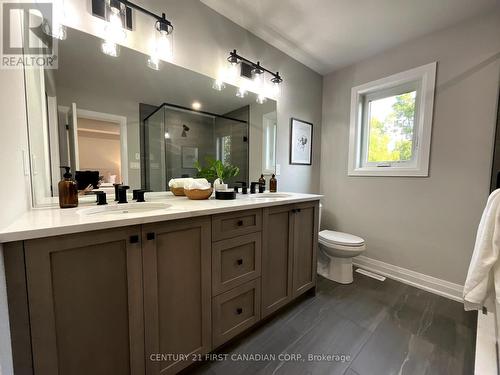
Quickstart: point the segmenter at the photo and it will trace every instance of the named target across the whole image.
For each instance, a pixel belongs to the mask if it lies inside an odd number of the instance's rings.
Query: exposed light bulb
[[[258,94],[257,97],[256,102],[260,104],[264,104],[267,100],[267,98],[262,94]]]
[[[192,103],[192,108],[196,110],[200,110],[202,106],[200,102],[196,101]]]
[[[169,133],[168,129],[167,129],[164,135],[165,139],[170,139],[171,138]]]
[[[118,8],[113,6],[107,5],[108,21],[105,25],[104,32],[105,37],[102,44],[101,49],[103,53],[113,57],[119,56],[120,49],[118,44],[123,43],[126,39],[126,33],[123,27],[121,10]]]
[[[118,57],[120,53],[120,48],[117,44],[107,40],[104,40],[101,46],[101,50],[103,53],[112,57]]]
[[[245,88],[241,87],[240,86],[237,90],[236,95],[237,97],[242,98],[246,97],[247,93],[247,90]]]
[[[154,25],[154,31],[150,49],[150,56],[148,60],[148,66],[155,70],[159,70],[160,64],[160,60],[171,61],[173,56],[173,28],[171,24],[167,21],[165,14],[163,14],[161,19],[157,20]]]
[[[272,94],[275,98],[279,98],[281,96],[282,90],[282,84],[283,80],[279,74],[279,72],[277,72],[275,76],[271,79],[272,85]]]
[[[226,84],[220,79],[215,79],[212,88],[218,91],[222,91],[226,86]]]
[[[256,65],[252,70],[252,79],[255,91],[256,90],[257,91],[261,89],[263,85],[264,75],[264,70],[260,67],[260,63],[258,61]]]
[[[168,34],[166,31],[162,30],[159,34],[157,41],[157,49],[159,57],[164,60],[168,61],[172,59],[173,55],[173,48],[172,33]]]
[[[147,66],[150,68],[154,70],[159,70],[160,68],[160,62],[158,56],[155,54],[151,54],[149,58],[148,57]]]

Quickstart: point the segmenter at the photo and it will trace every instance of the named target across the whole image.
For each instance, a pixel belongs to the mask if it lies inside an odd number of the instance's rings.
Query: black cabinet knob
[[[237,262],[238,265],[242,265],[243,263],[243,259],[238,259]]]
[[[237,225],[239,226],[243,226],[243,220],[238,220]]]
[[[132,245],[133,244],[139,243],[139,236],[137,235],[132,235],[131,237],[130,235],[129,241]]]
[[[242,308],[237,308],[236,311],[237,315],[238,315],[242,314],[243,310]]]
[[[153,232],[148,233],[146,235],[146,239],[149,240],[154,240],[155,238],[155,233]]]

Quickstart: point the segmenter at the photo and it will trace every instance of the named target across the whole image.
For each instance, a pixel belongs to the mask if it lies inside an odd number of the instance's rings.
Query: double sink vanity
[[[276,100],[250,92],[241,96],[238,87],[226,82],[223,87],[214,87],[214,78],[162,60],[159,72],[146,63],[149,57],[139,50],[121,46],[119,57],[102,54],[102,37],[68,27],[66,40],[58,41],[58,69],[25,69],[29,147],[29,160],[32,209],[6,228],[0,228],[0,240],[4,253],[15,374],[46,375],[145,375],[177,373],[249,329],[301,295],[315,288],[317,238],[320,195],[285,193],[238,194],[236,200],[192,200],[167,193],[170,179],[199,177],[217,167],[217,176],[232,186],[279,175],[277,156],[278,113]],[[79,191],[99,191],[99,199],[118,182],[147,192],[144,203],[96,205],[96,197],[82,197],[77,208],[55,209],[59,197],[57,186],[71,169]],[[249,80],[241,69],[239,80]],[[61,165],[67,172],[61,176]]]
[[[282,193],[241,196],[232,201],[192,201],[166,193],[149,193],[146,203],[112,204],[105,206],[83,205],[74,209],[33,209],[0,233],[4,250],[15,373],[42,375],[65,374],[173,374],[185,368],[249,329],[304,293],[315,289],[317,235],[320,195]]]

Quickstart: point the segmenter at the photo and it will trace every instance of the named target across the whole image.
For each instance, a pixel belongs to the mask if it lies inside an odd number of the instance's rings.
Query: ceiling
[[[244,28],[321,74],[326,74],[407,41],[437,30],[442,29],[496,7],[500,7],[498,0],[200,0],[205,4]]]

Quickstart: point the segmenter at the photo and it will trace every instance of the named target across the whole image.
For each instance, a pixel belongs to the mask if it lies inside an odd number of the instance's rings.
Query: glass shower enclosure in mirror
[[[256,181],[260,175],[274,173],[276,148],[276,101],[270,100],[258,104],[256,95],[250,92],[243,98],[236,96],[237,88],[229,85],[222,91],[213,90],[213,78],[164,62],[160,71],[150,69],[147,65],[147,56],[137,51],[123,47],[119,57],[113,58],[100,52],[101,39],[74,29],[67,29],[67,40],[59,41],[58,70],[25,69],[33,200],[35,207],[57,203],[57,183],[61,178],[60,166],[70,165],[81,190],[91,184],[91,189],[106,189],[111,192],[112,183],[121,182],[134,188],[142,188],[154,191],[167,191],[169,178],[197,175],[196,163],[205,164],[205,158],[214,158],[239,167],[241,173],[232,181]]]
[[[239,168],[239,175],[231,180],[224,181],[230,184],[236,181],[248,181],[248,161],[249,105],[223,115],[191,110],[187,108],[169,104],[165,104],[154,110],[142,123],[141,140],[144,151],[144,179],[146,189],[154,191],[163,191],[167,189],[169,179],[177,177],[196,177],[197,172],[196,165],[203,165],[208,159],[217,159]]]

